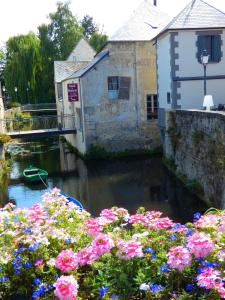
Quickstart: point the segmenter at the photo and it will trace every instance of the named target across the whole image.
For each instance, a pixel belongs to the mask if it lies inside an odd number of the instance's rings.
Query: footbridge
[[[21,111],[24,112],[31,112],[29,113],[36,112],[56,112],[56,103],[40,103],[38,104],[30,104],[22,105],[21,107]]]
[[[4,128],[4,133],[8,134],[12,139],[19,138],[41,137],[56,136],[68,134],[75,134],[76,132],[75,119],[74,115],[62,115],[58,116],[56,115],[50,116],[39,116],[26,118],[26,117],[21,118],[21,117],[13,119],[8,119],[0,120],[1,125],[0,128]]]

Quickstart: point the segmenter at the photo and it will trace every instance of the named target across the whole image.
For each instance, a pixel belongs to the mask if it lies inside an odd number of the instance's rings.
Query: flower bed
[[[30,299],[59,299],[63,300],[88,299],[204,299],[212,300],[225,299],[224,277],[225,273],[225,211],[211,213],[201,216],[197,212],[194,222],[183,225],[174,222],[166,217],[162,217],[160,212],[146,211],[141,207],[135,215],[129,215],[128,211],[122,208],[104,209],[98,218],[92,218],[88,212],[79,210],[73,203],[68,203],[66,199],[59,194],[59,190],[53,189],[51,193],[44,194],[42,204],[35,204],[29,209],[15,209],[11,203],[0,210],[0,299],[18,299],[21,295]]]

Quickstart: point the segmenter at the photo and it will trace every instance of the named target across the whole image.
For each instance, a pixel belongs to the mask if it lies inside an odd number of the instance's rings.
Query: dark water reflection
[[[56,186],[60,188],[63,192],[80,200],[88,211],[97,216],[103,208],[115,206],[121,206],[126,208],[131,212],[135,212],[138,207],[143,206],[150,210],[160,210],[166,215],[177,221],[184,222],[192,220],[193,213],[197,211],[203,211],[208,208],[196,197],[187,191],[175,177],[165,169],[160,158],[135,158],[122,160],[102,161],[93,161],[85,162],[77,158],[69,152],[65,145],[54,140],[48,141],[44,140],[40,142],[26,143],[20,145],[23,150],[22,155],[15,155],[12,165],[11,178],[5,194],[1,192],[0,203],[5,203],[14,198],[18,207],[29,207],[34,203],[40,201],[42,194],[48,190],[42,183],[38,184],[26,184],[21,177],[22,172],[24,168],[31,164],[48,170],[49,174],[48,184],[49,188]]]

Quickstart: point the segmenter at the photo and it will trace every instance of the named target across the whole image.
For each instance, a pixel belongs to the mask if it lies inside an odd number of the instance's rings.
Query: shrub
[[[194,222],[184,225],[174,222],[157,211],[146,211],[142,208],[135,214],[129,215],[128,211],[122,208],[104,209],[97,218],[91,217],[89,213],[68,202],[57,189],[53,189],[51,193],[46,193],[43,197],[43,203],[34,205],[29,209],[15,209],[12,204],[6,205],[0,212],[0,299],[17,299],[21,296],[36,299],[75,299],[79,300],[96,299],[159,299],[163,300],[174,299],[205,299],[216,300],[225,297],[225,289],[223,284],[225,261],[225,211],[210,212],[202,217],[199,212],[194,215]]]

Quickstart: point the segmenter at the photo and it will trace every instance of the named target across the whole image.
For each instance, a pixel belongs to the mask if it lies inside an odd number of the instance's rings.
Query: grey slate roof
[[[94,58],[91,62],[89,62],[86,66],[75,72],[71,75],[64,79],[68,79],[81,77],[94,67],[97,64],[105,57],[109,54],[109,52],[108,50],[104,50],[104,51],[99,52]]]
[[[65,61],[54,61],[54,70],[55,82],[60,82],[62,81],[73,73],[77,71],[88,64],[88,62],[83,62]]]
[[[152,0],[144,0],[134,12],[130,18],[113,36],[109,38],[109,41],[140,41],[151,40],[154,36],[158,34],[159,32],[171,19],[167,14],[160,11],[157,7],[152,4]],[[157,28],[152,28],[151,26],[155,27]]]
[[[206,2],[201,0],[193,0],[161,31],[163,32],[168,30],[179,29],[195,29],[200,28],[198,29],[209,28],[225,28],[225,13],[224,13]]]

